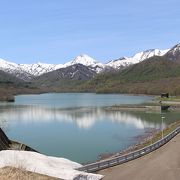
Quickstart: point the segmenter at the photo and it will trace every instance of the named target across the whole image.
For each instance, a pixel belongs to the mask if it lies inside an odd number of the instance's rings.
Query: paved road
[[[102,179],[105,180],[180,180],[180,134],[179,134],[168,143],[159,149],[147,155],[135,160],[128,162],[124,164],[107,169],[98,172],[98,173],[106,176]]]

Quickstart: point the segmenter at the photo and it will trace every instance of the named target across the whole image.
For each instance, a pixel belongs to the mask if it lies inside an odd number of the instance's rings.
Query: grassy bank
[[[40,174],[27,171],[22,167],[18,168],[9,167],[5,167],[0,169],[0,179],[3,180],[31,180],[33,179],[38,180],[57,180],[57,178],[50,177],[45,175],[42,175]]]

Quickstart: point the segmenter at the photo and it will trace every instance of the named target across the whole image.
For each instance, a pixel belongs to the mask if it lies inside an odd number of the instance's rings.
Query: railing
[[[104,160],[97,162],[89,164],[88,164],[77,169],[77,170],[81,171],[90,172],[95,172],[104,169],[127,162],[145,155],[157,149],[165,144],[169,141],[179,133],[180,133],[180,127],[177,128],[169,134],[160,140],[154,143],[139,150],[123,155],[115,157],[110,159]]]

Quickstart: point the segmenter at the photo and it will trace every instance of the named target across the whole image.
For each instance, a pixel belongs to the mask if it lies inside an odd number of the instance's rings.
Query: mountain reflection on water
[[[110,121],[116,123],[120,123],[126,125],[131,125],[135,127],[136,128],[142,129],[147,128],[160,128],[161,122],[158,121],[159,117],[158,116],[160,115],[156,114],[153,116],[158,120],[156,121],[152,121],[152,114],[147,114],[144,117],[144,113],[140,112],[136,113],[137,112],[115,111],[106,111],[105,109],[101,108],[76,108],[64,109],[50,108],[38,106],[12,106],[1,108],[0,113],[1,119],[2,119],[7,122],[12,121],[13,123],[17,123],[21,122],[24,123],[39,122],[43,123],[56,121],[57,122],[72,123],[76,124],[78,128],[87,129],[89,129],[94,126],[97,122],[106,121]]]
[[[81,163],[96,160],[99,154],[117,152],[133,144],[137,143],[138,139],[134,138],[143,135],[150,128],[161,129],[162,125],[161,117],[164,116],[163,127],[178,119],[180,114],[175,112],[155,113],[149,113],[137,111],[111,111],[103,108],[117,104],[139,104],[151,100],[152,97],[142,96],[114,95],[102,95],[86,93],[77,94],[73,93],[58,93],[56,94],[28,95],[17,96],[15,102],[16,103],[0,103],[0,125],[4,126],[7,134],[9,138],[26,144],[40,152],[49,155],[67,158]]]

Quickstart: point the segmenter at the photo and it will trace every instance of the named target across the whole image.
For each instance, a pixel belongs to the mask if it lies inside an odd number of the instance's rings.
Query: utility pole
[[[162,116],[161,119],[162,119],[161,126],[162,136],[162,140],[164,136],[163,130],[163,126],[164,118],[166,117]]]

